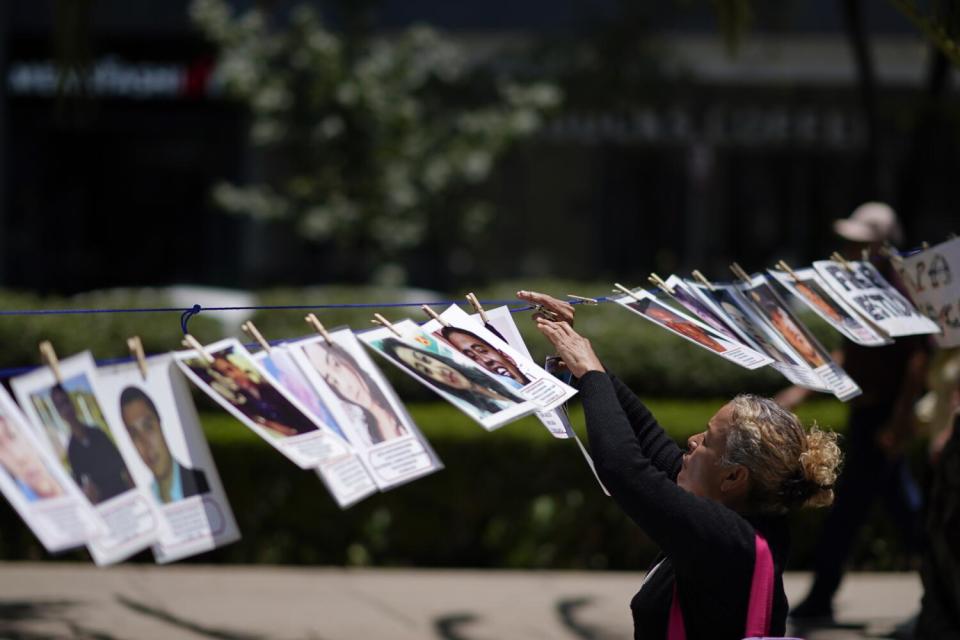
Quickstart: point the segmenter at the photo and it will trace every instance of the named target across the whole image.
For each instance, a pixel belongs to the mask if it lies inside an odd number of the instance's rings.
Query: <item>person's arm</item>
[[[944,420],[942,425],[934,425],[938,430],[931,440],[929,447],[929,456],[931,464],[934,466],[938,465],[943,450],[955,431],[960,431],[960,386],[951,393],[949,414],[948,418]]]
[[[620,506],[672,559],[678,570],[687,571],[699,561],[708,562],[731,551],[730,546],[733,538],[752,540],[752,527],[736,513],[715,501],[695,496],[681,488],[646,455],[619,399],[613,382],[594,353],[589,341],[578,334],[566,323],[549,321],[541,317],[537,322],[538,329],[551,341],[574,375],[580,378],[580,395],[584,410],[591,451],[600,479]],[[655,425],[651,415],[650,426]]]
[[[664,430],[643,402],[635,395],[631,389],[615,376],[611,374],[609,376],[619,403],[625,414],[645,456],[649,458],[657,468],[664,472],[671,480],[675,480],[682,464],[683,450]]]
[[[623,409],[644,452],[660,470],[667,474],[671,479],[675,479],[679,471],[683,452],[663,430],[646,407],[634,393],[616,377],[611,375],[618,402]],[[586,349],[565,351],[566,362],[561,358],[564,367],[576,377],[589,370],[607,371],[594,353],[588,341],[572,331],[576,311],[572,304],[541,293],[520,290],[517,297],[535,305],[539,311],[533,315],[539,329],[546,330],[553,326],[570,328],[570,333],[578,338]],[[541,313],[540,309],[547,311],[557,322],[552,322]]]
[[[919,348],[910,355],[906,365],[906,370],[889,419],[885,425],[877,432],[876,441],[888,456],[893,457],[899,456],[914,432],[913,407],[923,388],[929,357],[924,349]]]
[[[646,455],[617,399],[613,382],[606,373],[594,371],[585,374],[581,381],[581,393],[591,451],[599,477],[623,511],[650,536],[670,557],[679,571],[689,570],[697,563],[715,561],[718,550],[727,552],[733,539],[752,539],[752,530],[749,524],[731,510],[715,501],[695,496],[681,488]],[[741,535],[731,537],[731,531],[740,530]]]

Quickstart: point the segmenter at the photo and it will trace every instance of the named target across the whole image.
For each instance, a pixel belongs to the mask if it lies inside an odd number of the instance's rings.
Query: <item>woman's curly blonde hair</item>
[[[726,450],[722,462],[726,464],[741,464],[749,469],[751,476],[751,502],[760,512],[783,513],[801,506],[819,507],[832,505],[834,497],[834,487],[842,458],[835,433],[822,431],[815,424],[807,433],[798,417],[772,400],[748,394],[741,394],[733,399],[732,423],[727,437]]]

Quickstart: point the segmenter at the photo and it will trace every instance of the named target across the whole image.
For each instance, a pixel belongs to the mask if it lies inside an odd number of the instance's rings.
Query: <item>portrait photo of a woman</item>
[[[363,368],[355,357],[339,344],[321,341],[304,345],[303,352],[310,364],[327,384],[340,401],[350,421],[345,427],[352,442],[369,446],[405,435],[409,432],[401,417],[394,409],[372,375]]]
[[[430,387],[460,403],[479,419],[523,403],[525,399],[495,378],[485,374],[481,368],[465,366],[450,357],[392,337],[373,341],[372,346]]]

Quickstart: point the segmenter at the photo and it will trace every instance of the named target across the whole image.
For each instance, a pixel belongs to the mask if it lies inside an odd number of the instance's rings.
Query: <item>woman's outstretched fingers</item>
[[[561,320],[569,323],[573,323],[575,312],[574,306],[567,302],[542,293],[521,290],[517,292],[517,297],[533,304],[540,306],[544,309],[553,313]]]

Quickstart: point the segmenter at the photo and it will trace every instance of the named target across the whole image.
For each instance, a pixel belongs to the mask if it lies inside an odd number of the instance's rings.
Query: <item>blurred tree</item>
[[[545,83],[512,83],[470,66],[462,50],[427,27],[413,27],[391,37],[371,38],[362,26],[362,13],[352,13],[342,33],[327,28],[310,5],[301,5],[291,11],[288,20],[259,6],[234,16],[225,0],[194,0],[190,7],[191,18],[218,48],[217,74],[228,94],[250,106],[252,144],[262,152],[262,174],[249,184],[218,183],[212,196],[225,211],[293,222],[300,235],[338,250],[355,265],[348,277],[396,283],[405,277],[405,252],[428,241],[439,255],[433,269],[448,270],[450,257],[477,237],[491,214],[470,190],[487,178],[497,157],[512,143],[533,133],[540,126],[544,112],[559,103],[559,92]]]
[[[891,4],[916,26],[934,47],[954,65],[960,67],[960,7],[954,0],[934,0],[928,2],[923,9],[913,0],[889,0]]]

